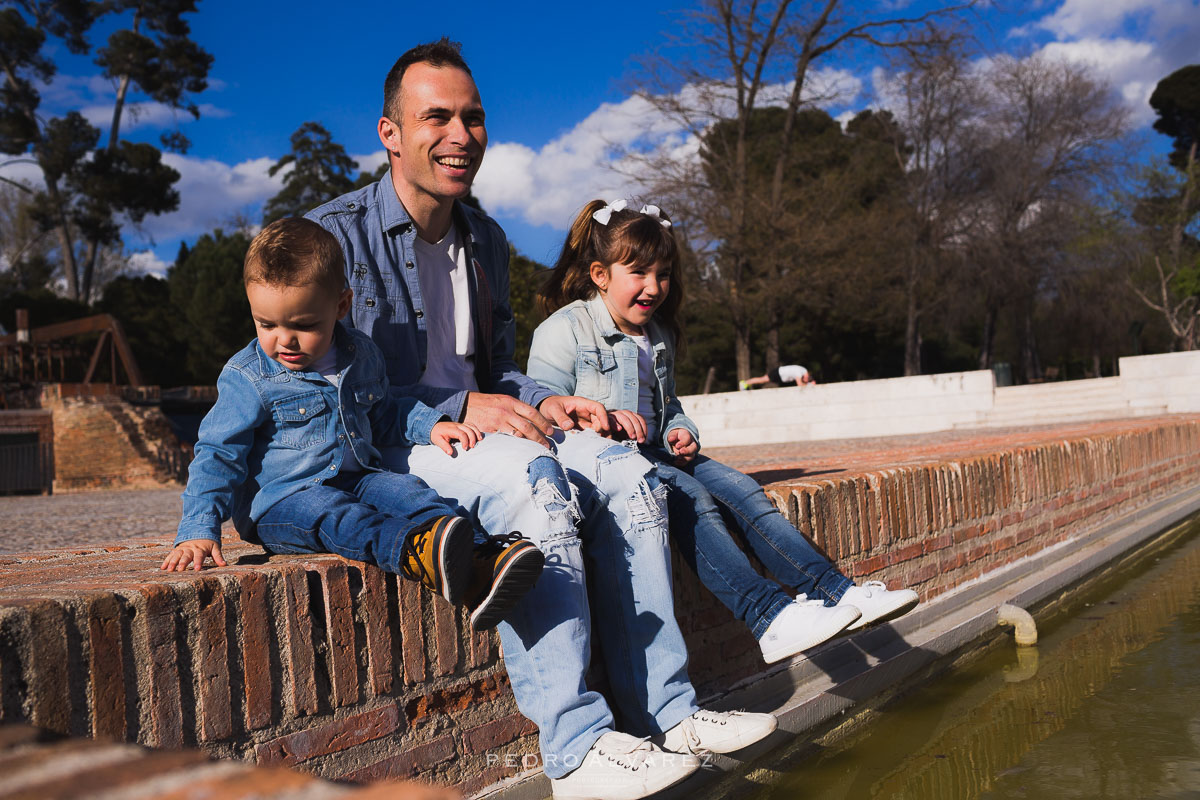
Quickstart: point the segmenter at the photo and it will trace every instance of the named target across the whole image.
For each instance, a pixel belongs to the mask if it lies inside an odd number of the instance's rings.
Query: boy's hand
[[[430,434],[430,441],[449,455],[453,456],[455,452],[451,442],[459,442],[464,450],[468,450],[477,444],[482,435],[477,427],[469,423],[458,423],[446,421],[435,423]]]
[[[623,433],[625,438],[633,439],[640,443],[644,443],[648,434],[648,429],[645,419],[639,414],[624,409],[608,410],[611,425],[615,431]]]
[[[211,555],[215,565],[221,567],[227,566],[227,562],[223,559],[219,542],[208,539],[196,539],[183,542],[176,546],[166,558],[159,569],[171,571],[185,571],[190,563],[194,570],[198,571],[202,568],[207,557]]]
[[[698,444],[690,432],[683,428],[674,428],[667,435],[667,441],[675,453],[675,465],[682,467],[694,460],[700,449]]]

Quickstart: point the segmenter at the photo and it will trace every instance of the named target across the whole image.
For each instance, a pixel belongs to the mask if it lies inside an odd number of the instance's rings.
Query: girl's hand
[[[666,438],[675,455],[674,465],[682,467],[686,465],[696,458],[700,448],[689,430],[683,428],[675,428],[668,433]]]
[[[436,445],[450,456],[454,456],[455,452],[451,443],[458,441],[464,450],[468,450],[477,444],[482,435],[477,427],[469,423],[458,423],[446,421],[435,423],[430,434],[430,443]]]
[[[611,427],[616,431],[623,433],[625,438],[633,439],[640,443],[644,443],[648,434],[648,429],[646,421],[641,415],[634,412],[622,409],[608,410]]]
[[[183,542],[173,548],[159,568],[168,571],[185,571],[189,564],[197,571],[201,570],[207,557],[211,556],[216,566],[221,567],[227,566],[227,562],[223,559],[220,548],[220,542],[209,539],[196,539]]]

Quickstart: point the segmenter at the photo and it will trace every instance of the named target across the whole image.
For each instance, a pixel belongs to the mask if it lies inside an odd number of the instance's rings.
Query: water
[[[1200,534],[1200,521],[1192,520],[1169,547],[1157,549],[1100,584],[1049,620],[1039,619],[1039,645],[1018,650],[1010,639],[964,667],[956,669],[889,705],[863,731],[828,746],[801,742],[767,774],[779,777],[771,788],[754,793],[755,800],[830,800],[848,798],[859,800],[1062,800],[1066,798],[1200,798]]]

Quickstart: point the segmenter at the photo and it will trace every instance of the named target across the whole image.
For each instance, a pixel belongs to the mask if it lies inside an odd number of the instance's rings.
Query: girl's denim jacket
[[[597,295],[591,299],[574,301],[555,312],[536,329],[531,346],[527,374],[539,383],[557,394],[582,396],[599,402],[609,409],[638,410],[638,347],[632,339],[617,328],[601,296]],[[654,370],[657,379],[654,394],[654,407],[660,440],[656,444],[671,452],[666,436],[672,429],[685,428],[699,444],[699,434],[695,425],[684,413],[675,392],[674,371],[674,342],[665,328],[652,319],[645,329],[654,353]]]
[[[342,377],[337,388],[316,372],[290,370],[266,355],[255,339],[227,362],[218,379],[218,400],[202,421],[183,499],[183,512],[175,543],[193,539],[220,539],[221,523],[232,517],[239,532],[245,533],[273,504],[297,491],[336,476],[343,463],[347,441],[360,464],[371,470],[380,466],[379,445],[429,444],[432,427],[446,416],[413,398],[399,398],[389,390],[382,352],[367,335],[339,324],[335,325],[336,368]]]

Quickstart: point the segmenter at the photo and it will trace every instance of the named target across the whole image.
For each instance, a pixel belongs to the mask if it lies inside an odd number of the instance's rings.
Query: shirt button
[[[406,268],[411,269],[415,268],[415,265],[413,261],[409,260],[405,263]]]
[[[306,413],[306,409],[304,407],[300,407],[297,412],[302,415]]]
[[[338,435],[338,440],[340,441],[344,440],[345,436],[341,434]]]
[[[331,465],[330,468],[331,471],[336,471],[336,465]]]
[[[366,298],[364,301],[364,305],[368,307],[374,307],[376,304],[374,298]]]
[[[415,314],[416,318],[423,318],[424,314],[422,309],[416,309]]]
[[[355,436],[355,434],[352,430],[349,434],[350,438],[354,438]]]
[[[351,202],[347,204],[348,209],[353,210],[356,208],[356,204],[352,202]]]

